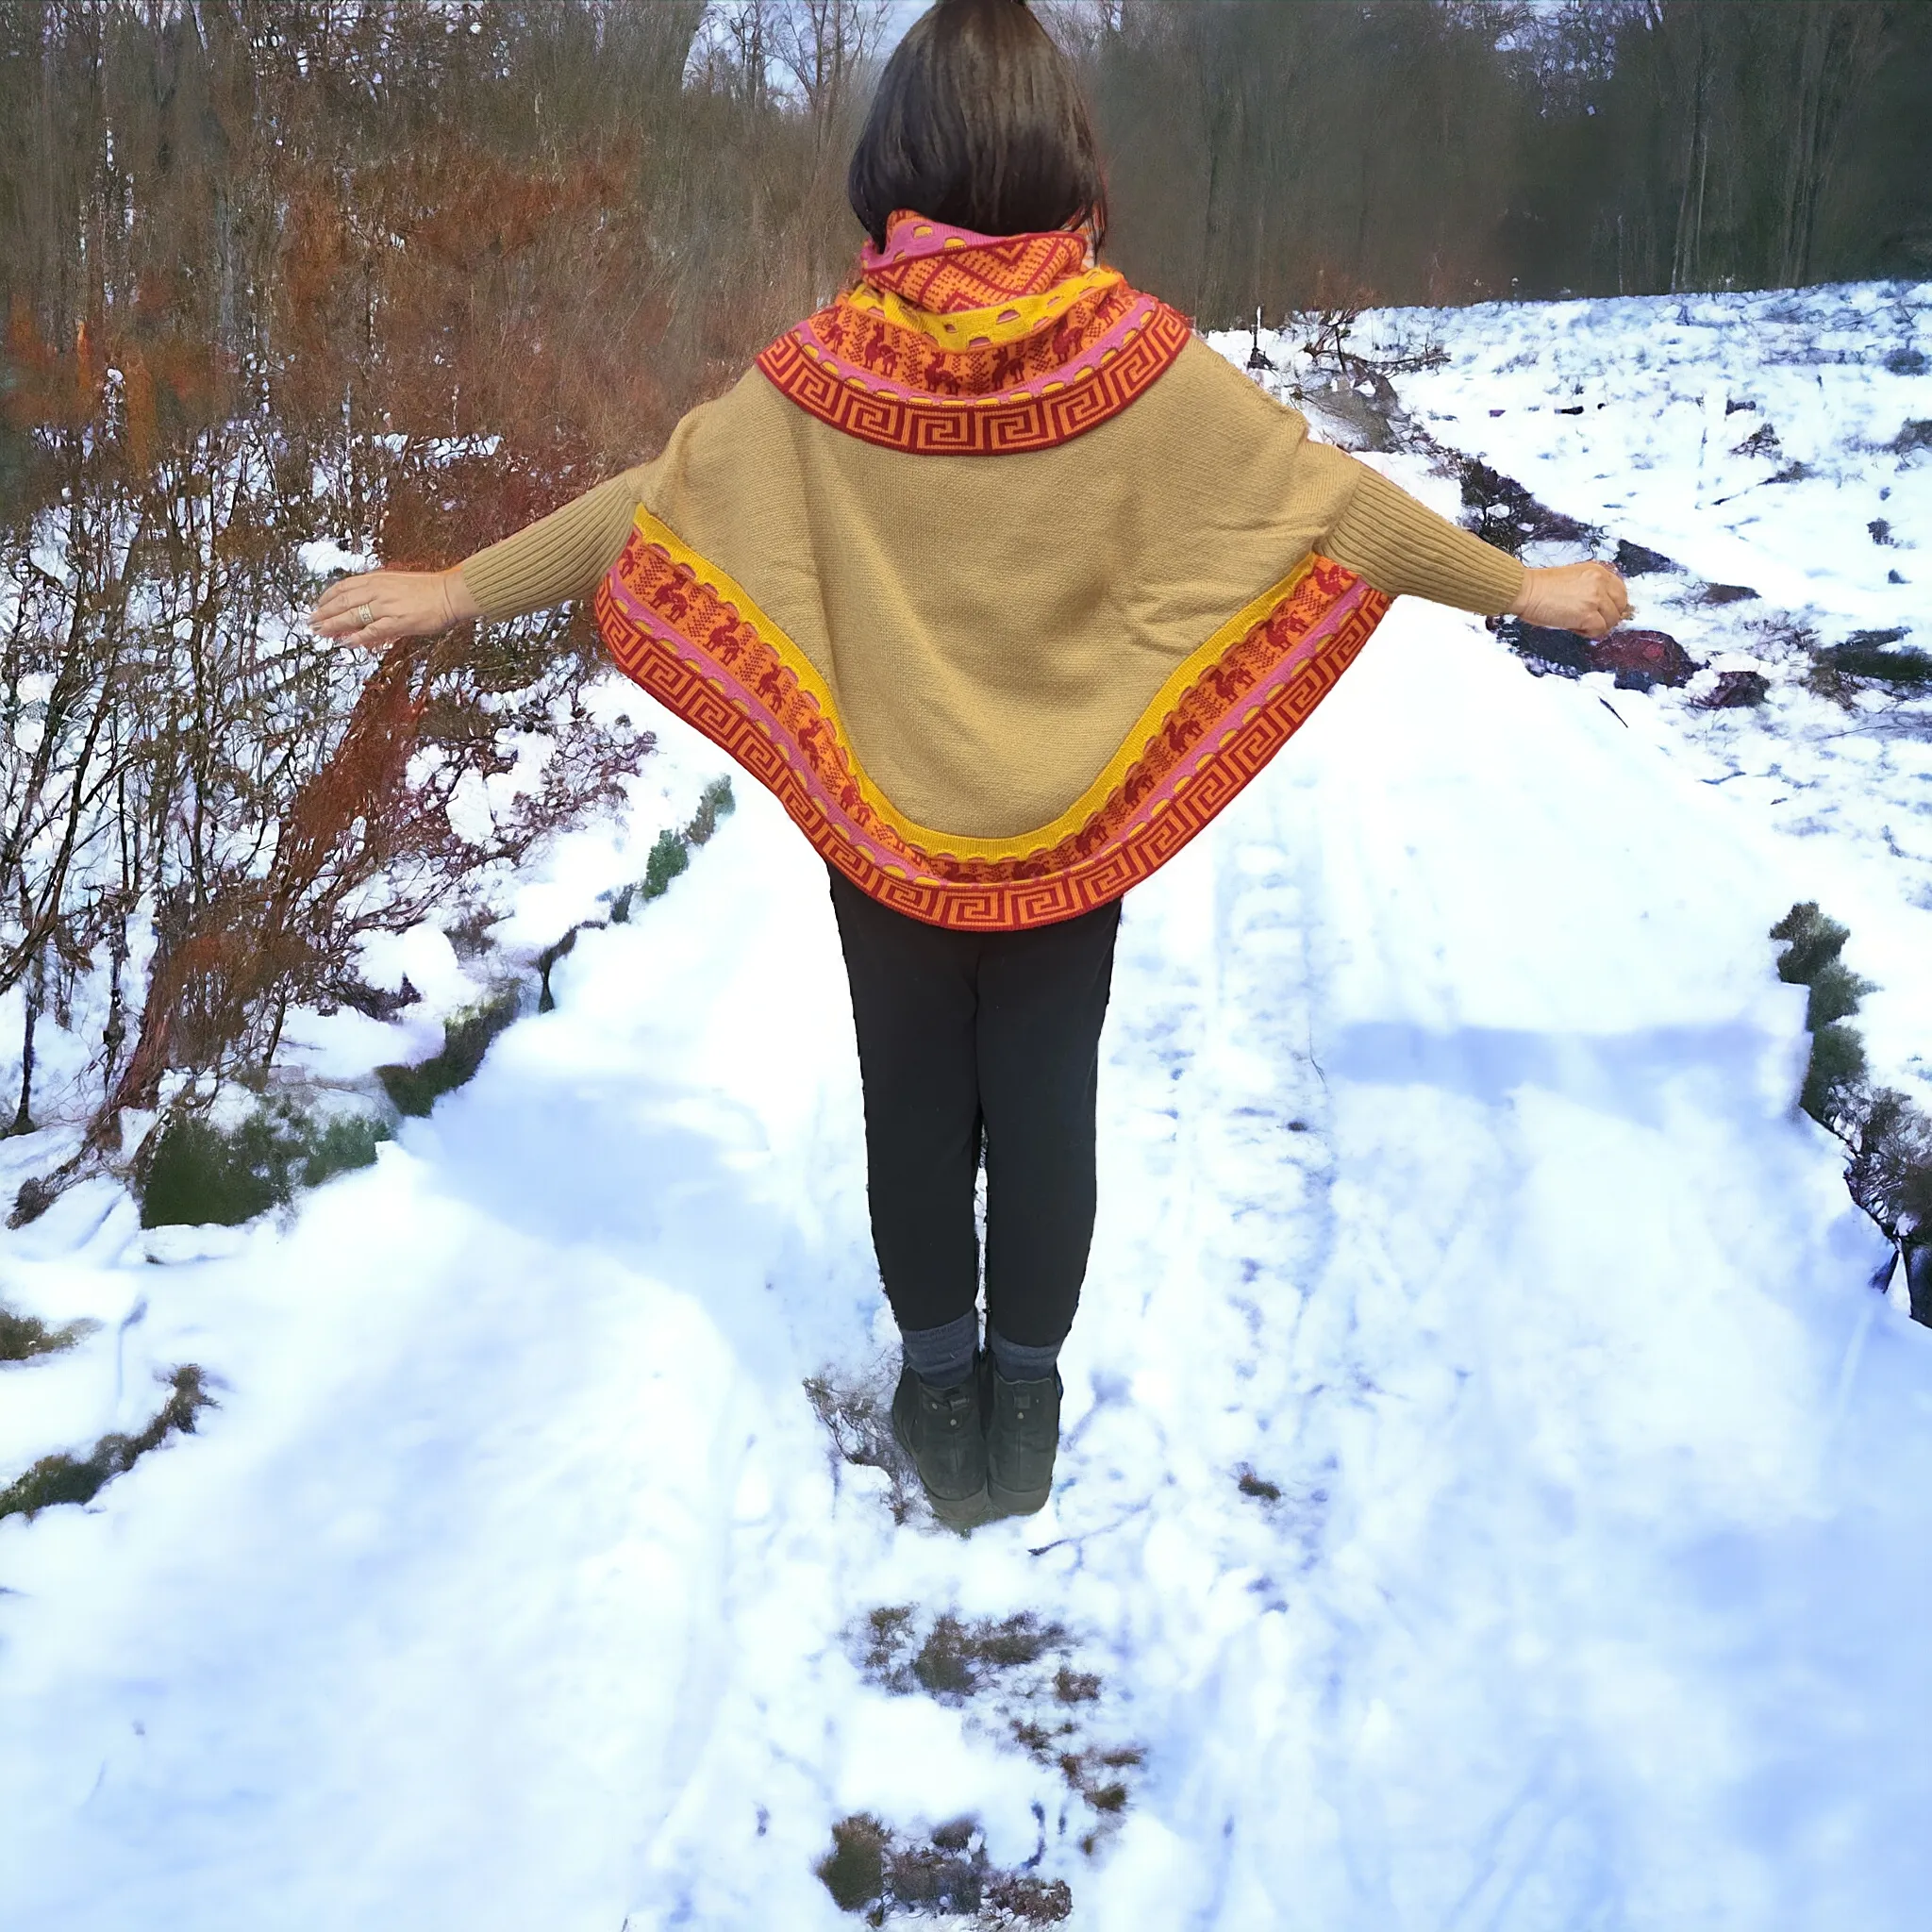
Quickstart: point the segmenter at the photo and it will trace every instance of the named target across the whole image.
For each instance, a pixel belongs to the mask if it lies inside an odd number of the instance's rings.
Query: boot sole
[[[983,1491],[966,1499],[943,1499],[925,1489],[924,1493],[935,1517],[948,1527],[962,1530],[971,1529],[991,1521],[994,1513],[991,1507],[988,1492]]]
[[[992,1517],[997,1518],[1034,1514],[1043,1507],[1051,1495],[1051,1485],[1033,1491],[1014,1491],[994,1483],[990,1478],[987,1489],[987,1499]]]

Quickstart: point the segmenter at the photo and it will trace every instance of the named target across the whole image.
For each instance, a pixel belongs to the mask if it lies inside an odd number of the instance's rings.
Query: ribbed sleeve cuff
[[[1414,595],[1487,616],[1503,615],[1520,599],[1526,569],[1521,561],[1444,519],[1365,464],[1356,464],[1361,475],[1347,507],[1329,534],[1325,551],[1375,588],[1392,595]]]
[[[458,571],[485,621],[502,621],[590,593],[622,551],[639,501],[637,471],[611,477],[537,522],[464,559]]]

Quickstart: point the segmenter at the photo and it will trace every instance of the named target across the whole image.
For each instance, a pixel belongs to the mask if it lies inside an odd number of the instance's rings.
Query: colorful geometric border
[[[812,320],[823,341],[828,317],[838,313],[848,324],[876,318],[905,335],[915,335],[948,353],[1012,344],[1040,337],[1042,351],[1070,329],[1078,331],[1069,355],[1089,338],[1084,316],[1103,310],[1106,297],[1115,298],[1103,322],[1090,333],[1097,335],[1136,297],[1123,275],[1111,269],[1097,269],[1062,279],[1043,293],[1022,296],[979,308],[942,311],[924,309],[905,300],[892,291],[863,280]]]
[[[594,610],[601,634],[620,669],[770,789],[817,851],[874,899],[928,924],[959,929],[1011,930],[1056,923],[1113,900],[1168,860],[1224,809],[1312,713],[1367,641],[1391,600],[1328,558],[1311,555],[1289,577],[1235,616],[1176,670],[1085,795],[1050,825],[1015,839],[967,839],[919,826],[892,808],[863,773],[841,724],[832,694],[806,658],[736,584],[641,508],[622,556],[597,590]]]
[[[1001,455],[1056,447],[1118,415],[1166,372],[1188,343],[1191,330],[1187,319],[1153,297],[1140,296],[1106,333],[1040,378],[987,395],[921,393],[888,375],[834,354],[809,318],[770,345],[758,358],[758,367],[788,399],[835,428],[878,446],[926,455]],[[826,313],[825,333],[843,341],[853,332],[836,306]]]
[[[1087,259],[1087,243],[1084,234],[1050,230],[995,238],[933,221],[900,209],[890,218],[885,248],[877,251],[868,240],[861,248],[860,264],[865,278],[891,290],[924,308],[941,311],[985,307],[1014,298],[1042,293],[1063,278],[1080,273]]]
[[[1059,305],[1058,291],[1043,302],[1057,305],[1023,330],[1002,323],[997,311],[968,311],[960,320],[973,333],[943,338],[954,318],[911,309],[886,296],[875,307],[865,287],[793,328],[792,338],[808,358],[835,373],[861,372],[871,391],[925,403],[1012,401],[1041,393],[1046,384],[1074,380],[1080,368],[1100,366],[1108,349],[1119,347],[1132,329],[1144,325],[1154,305],[1116,275],[1078,294],[1073,282],[1060,285],[1071,300]]]

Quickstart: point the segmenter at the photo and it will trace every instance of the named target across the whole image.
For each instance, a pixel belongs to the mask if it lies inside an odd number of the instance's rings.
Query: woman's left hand
[[[325,591],[308,617],[309,628],[320,636],[341,640],[358,647],[378,649],[401,639],[431,636],[481,614],[458,571],[417,573],[382,570],[339,579]]]

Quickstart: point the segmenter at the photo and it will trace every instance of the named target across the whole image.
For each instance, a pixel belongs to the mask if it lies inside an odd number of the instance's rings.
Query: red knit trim
[[[1147,737],[1125,776],[1079,827],[1052,845],[996,859],[959,857],[909,837],[904,824],[873,806],[843,729],[785,661],[797,648],[761,625],[637,529],[594,600],[598,627],[619,668],[772,791],[818,852],[874,900],[931,924],[965,929],[1017,929],[1056,923],[1114,899],[1176,854],[1241,791],[1316,708],[1366,642],[1392,601],[1329,559],[1315,556],[1265,614],[1201,673]]]
[[[758,367],[789,400],[829,425],[881,447],[928,455],[993,455],[1020,453],[1055,447],[1117,416],[1158,379],[1185,349],[1192,332],[1185,317],[1157,302],[1145,321],[1101,366],[1039,394],[962,402],[897,393],[866,385],[865,376],[832,373],[820,358],[809,356],[795,330],[770,345],[758,358]],[[958,366],[976,352],[935,352]],[[896,344],[889,352],[894,371],[901,365]],[[881,369],[881,380],[895,379]]]
[[[877,311],[841,302],[816,313],[797,332],[802,347],[808,329],[816,346],[843,367],[913,391],[929,400],[972,400],[1049,381],[1128,316],[1141,297],[1119,279],[1079,297],[1050,324],[1009,341],[952,348],[917,330],[889,321]]]
[[[866,279],[929,311],[951,312],[991,307],[1017,297],[1041,293],[1086,266],[1086,237],[1058,230],[992,238],[930,222],[905,210],[890,218],[885,250],[874,250],[868,242],[861,251],[861,266]]]

